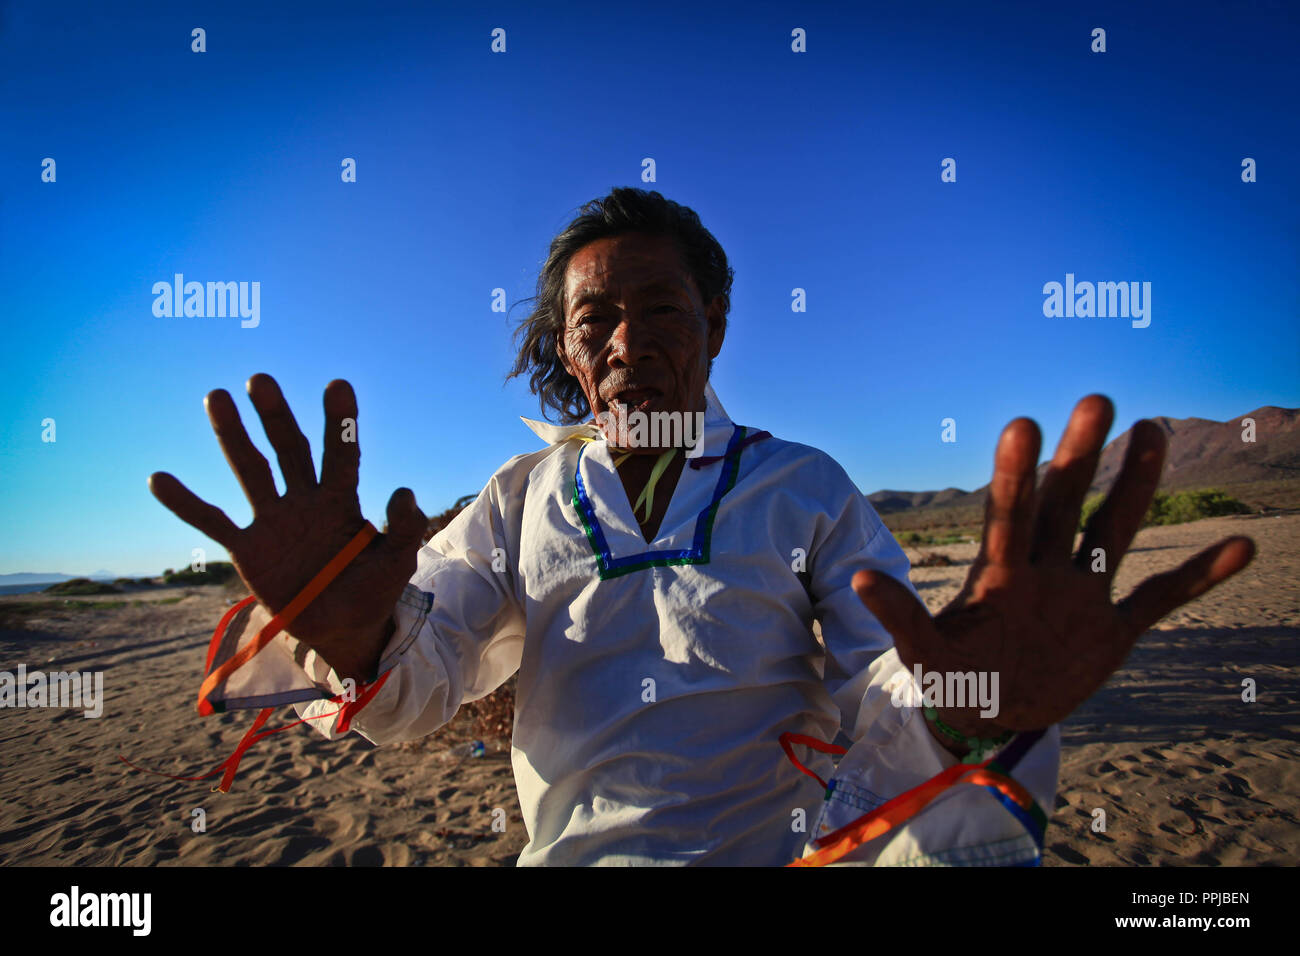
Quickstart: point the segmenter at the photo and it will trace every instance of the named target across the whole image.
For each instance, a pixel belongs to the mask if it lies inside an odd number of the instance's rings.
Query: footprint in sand
[[[1050,846],[1050,850],[1065,862],[1078,865],[1088,865],[1092,861],[1086,856],[1064,843],[1057,843]]]
[[[377,847],[373,846],[362,846],[353,851],[348,861],[349,866],[382,866],[384,862],[383,852]]]
[[[1247,780],[1237,775],[1224,773],[1222,777],[1228,787],[1220,787],[1221,790],[1226,789],[1235,796],[1244,797],[1253,797],[1253,788]]]

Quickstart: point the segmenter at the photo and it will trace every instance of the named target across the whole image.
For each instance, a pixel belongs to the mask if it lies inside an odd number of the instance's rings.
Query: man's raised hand
[[[1034,490],[1041,435],[1033,420],[1018,418],[1004,429],[996,449],[994,475],[989,490],[982,544],[961,593],[935,617],[900,583],[880,572],[860,570],[851,582],[862,601],[893,635],[902,663],[937,672],[998,672],[1000,687],[1000,713],[987,721],[977,718],[978,707],[957,711],[940,708],[940,716],[961,733],[982,737],[996,736],[999,731],[1040,729],[1061,721],[1097,690],[1122,663],[1139,636],[1166,615],[1247,566],[1254,554],[1254,543],[1246,536],[1227,537],[1173,570],[1147,579],[1117,605],[1110,598],[1112,580],[1142,521],[1160,479],[1166,445],[1164,433],[1152,421],[1139,421],[1133,428],[1123,466],[1103,504],[1090,521],[1076,556],[1072,552],[1079,516],[1113,418],[1113,405],[1104,396],[1092,395],[1078,403],[1040,487]]]
[[[309,446],[274,379],[261,373],[249,379],[248,390],[279,463],[285,486],[284,496],[277,494],[270,466],[248,437],[232,398],[223,389],[208,393],[205,403],[209,418],[227,460],[253,508],[253,523],[240,530],[220,508],[201,500],[172,475],[159,471],[148,478],[152,494],[176,515],[226,548],[245,585],[270,612],[279,613],[303,588],[364,526],[357,490],[360,453],[356,435],[357,405],[351,386],[343,379],[330,382],[325,391],[325,448],[318,482]],[[373,678],[393,608],[416,567],[416,557],[427,521],[409,488],[395,490],[387,506],[388,532],[379,535],[299,614],[288,630],[295,637],[315,649],[340,675],[363,681]]]

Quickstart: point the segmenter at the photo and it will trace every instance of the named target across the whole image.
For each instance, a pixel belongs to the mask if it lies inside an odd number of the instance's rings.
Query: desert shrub
[[[916,547],[921,546],[939,546],[964,543],[972,539],[978,540],[978,535],[960,532],[932,533],[924,533],[913,531],[901,531],[894,536],[900,545]]]
[[[204,571],[194,571],[188,568],[177,571],[164,572],[164,583],[170,585],[178,584],[184,585],[222,584],[239,577],[232,563],[226,562],[208,562]]]
[[[121,593],[119,588],[106,582],[95,581],[85,578],[75,578],[67,581],[56,583],[44,589],[42,593],[66,595],[87,595]]]
[[[1100,507],[1105,497],[1099,494],[1088,498],[1083,505],[1080,517],[1078,528],[1081,531],[1085,530],[1089,521]]]
[[[463,705],[457,715],[457,721],[464,719],[475,737],[486,740],[493,737],[510,739],[513,731],[515,697],[518,675],[512,677],[490,695],[479,700]]]
[[[964,535],[957,533],[944,534],[946,535],[932,536],[928,543],[932,545],[944,545],[962,543],[967,539]]]
[[[912,567],[943,567],[952,566],[953,562],[949,556],[941,552],[922,552],[921,556],[916,560],[912,562]]]
[[[1142,520],[1141,527],[1177,524],[1226,515],[1251,513],[1248,506],[1219,489],[1204,489],[1190,491],[1166,492],[1156,492]],[[1102,503],[1104,496],[1098,495],[1087,500],[1082,509],[1079,526],[1080,530],[1084,529]]]
[[[1241,502],[1218,489],[1183,491],[1165,495],[1158,492],[1144,519],[1145,524],[1167,525],[1183,523],[1218,516],[1249,513],[1250,509]]]

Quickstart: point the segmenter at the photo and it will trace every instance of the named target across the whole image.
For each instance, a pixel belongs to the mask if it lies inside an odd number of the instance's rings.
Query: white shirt
[[[473,503],[419,551],[418,566],[396,609],[397,631],[384,651],[379,670],[392,674],[351,726],[378,745],[432,734],[454,716],[461,703],[483,698],[519,671],[511,761],[529,838],[518,865],[685,864],[781,865],[799,856],[806,842],[956,762],[931,736],[918,710],[887,703],[897,680],[907,680],[889,636],[849,586],[855,571],[872,567],[909,584],[907,557],[843,469],[821,450],[756,433],[732,422],[709,387],[699,467],[687,460],[653,544],[646,545],[603,437],[587,425],[563,427],[525,420],[548,446],[505,462]],[[245,686],[227,691],[230,698],[299,700],[343,687],[323,661],[285,637],[246,668]],[[855,771],[838,791],[852,806],[825,801],[821,786],[789,763],[777,740],[786,730],[832,741],[841,727],[850,740],[864,742],[844,759]],[[1024,840],[1011,816],[989,810],[982,825],[962,824],[937,847],[909,843],[907,852],[931,862],[973,862],[983,846]],[[1048,808],[1055,789],[1058,734],[1035,746],[1026,786]],[[831,758],[798,748],[804,763],[826,779],[833,773]],[[297,707],[303,716],[325,713],[337,706],[319,699]],[[243,633],[252,635],[267,617],[259,606]],[[322,719],[312,723],[329,738],[337,735]],[[819,620],[824,649],[812,633]]]

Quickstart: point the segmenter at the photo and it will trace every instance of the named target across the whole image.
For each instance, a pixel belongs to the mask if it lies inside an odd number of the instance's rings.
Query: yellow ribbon
[[[653,499],[655,487],[670,463],[677,449],[671,448],[662,453],[657,459],[647,483],[633,505],[634,517],[637,508],[645,501],[645,522],[650,519],[653,508]],[[634,453],[631,451],[623,451],[620,457],[615,460],[614,465],[616,469]],[[593,442],[598,439],[591,436],[576,434],[573,437],[585,442]]]

